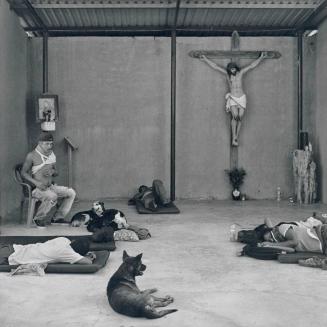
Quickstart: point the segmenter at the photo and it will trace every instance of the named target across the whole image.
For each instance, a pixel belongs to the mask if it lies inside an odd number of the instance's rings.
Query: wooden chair
[[[24,209],[26,201],[28,205],[27,208],[28,208],[27,213],[27,225],[29,228],[31,224],[34,216],[35,210],[36,205],[39,200],[33,197],[32,194],[33,187],[31,185],[24,181],[21,175],[21,170],[23,165],[24,164],[20,163],[16,165],[15,164],[13,172],[14,178],[15,181],[22,186],[22,197],[20,207],[20,212],[22,220],[24,217]]]

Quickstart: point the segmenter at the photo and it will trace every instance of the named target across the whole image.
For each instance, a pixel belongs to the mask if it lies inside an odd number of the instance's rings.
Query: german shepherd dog
[[[123,262],[118,269],[110,279],[107,288],[107,295],[110,305],[116,312],[133,317],[144,317],[150,319],[156,319],[177,311],[177,309],[173,309],[157,311],[156,308],[167,306],[175,300],[170,296],[162,298],[157,297],[150,295],[158,290],[154,288],[142,291],[138,288],[135,281],[135,277],[143,275],[146,267],[141,261],[142,253],[134,257],[128,255],[124,249],[123,256]]]

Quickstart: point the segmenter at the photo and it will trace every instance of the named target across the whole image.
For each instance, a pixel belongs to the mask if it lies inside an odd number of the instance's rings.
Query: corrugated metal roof
[[[21,17],[22,24],[26,31],[34,32],[38,35],[47,30],[49,36],[82,35],[170,35],[171,29],[176,29],[178,35],[230,35],[231,31],[238,30],[241,35],[294,35],[298,29],[309,29],[316,28],[327,15],[327,0],[321,0],[170,0],[34,0],[7,0],[10,4],[12,9]],[[177,18],[175,26],[175,17],[177,13]]]

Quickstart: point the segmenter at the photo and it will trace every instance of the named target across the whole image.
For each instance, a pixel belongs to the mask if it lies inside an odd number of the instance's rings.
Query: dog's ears
[[[129,257],[129,256],[125,250],[123,252],[123,260],[124,260]]]
[[[127,253],[125,249],[123,252],[123,260],[124,260],[129,257],[130,257]],[[137,260],[141,260],[143,253],[141,253],[135,257]]]
[[[141,260],[143,253],[141,253],[135,257],[138,258],[136,259]]]

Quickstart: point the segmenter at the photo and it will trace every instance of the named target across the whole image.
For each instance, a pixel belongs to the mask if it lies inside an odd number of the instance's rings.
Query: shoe
[[[33,220],[33,221],[35,224],[37,228],[41,229],[45,229],[46,227],[45,222],[44,220],[34,219]]]
[[[302,259],[298,261],[298,263],[300,266],[316,268],[322,268],[323,263],[323,259],[320,258],[316,256],[311,258],[306,259]]]
[[[60,219],[51,219],[51,224],[54,225],[65,225],[70,224],[62,218],[58,218]]]

